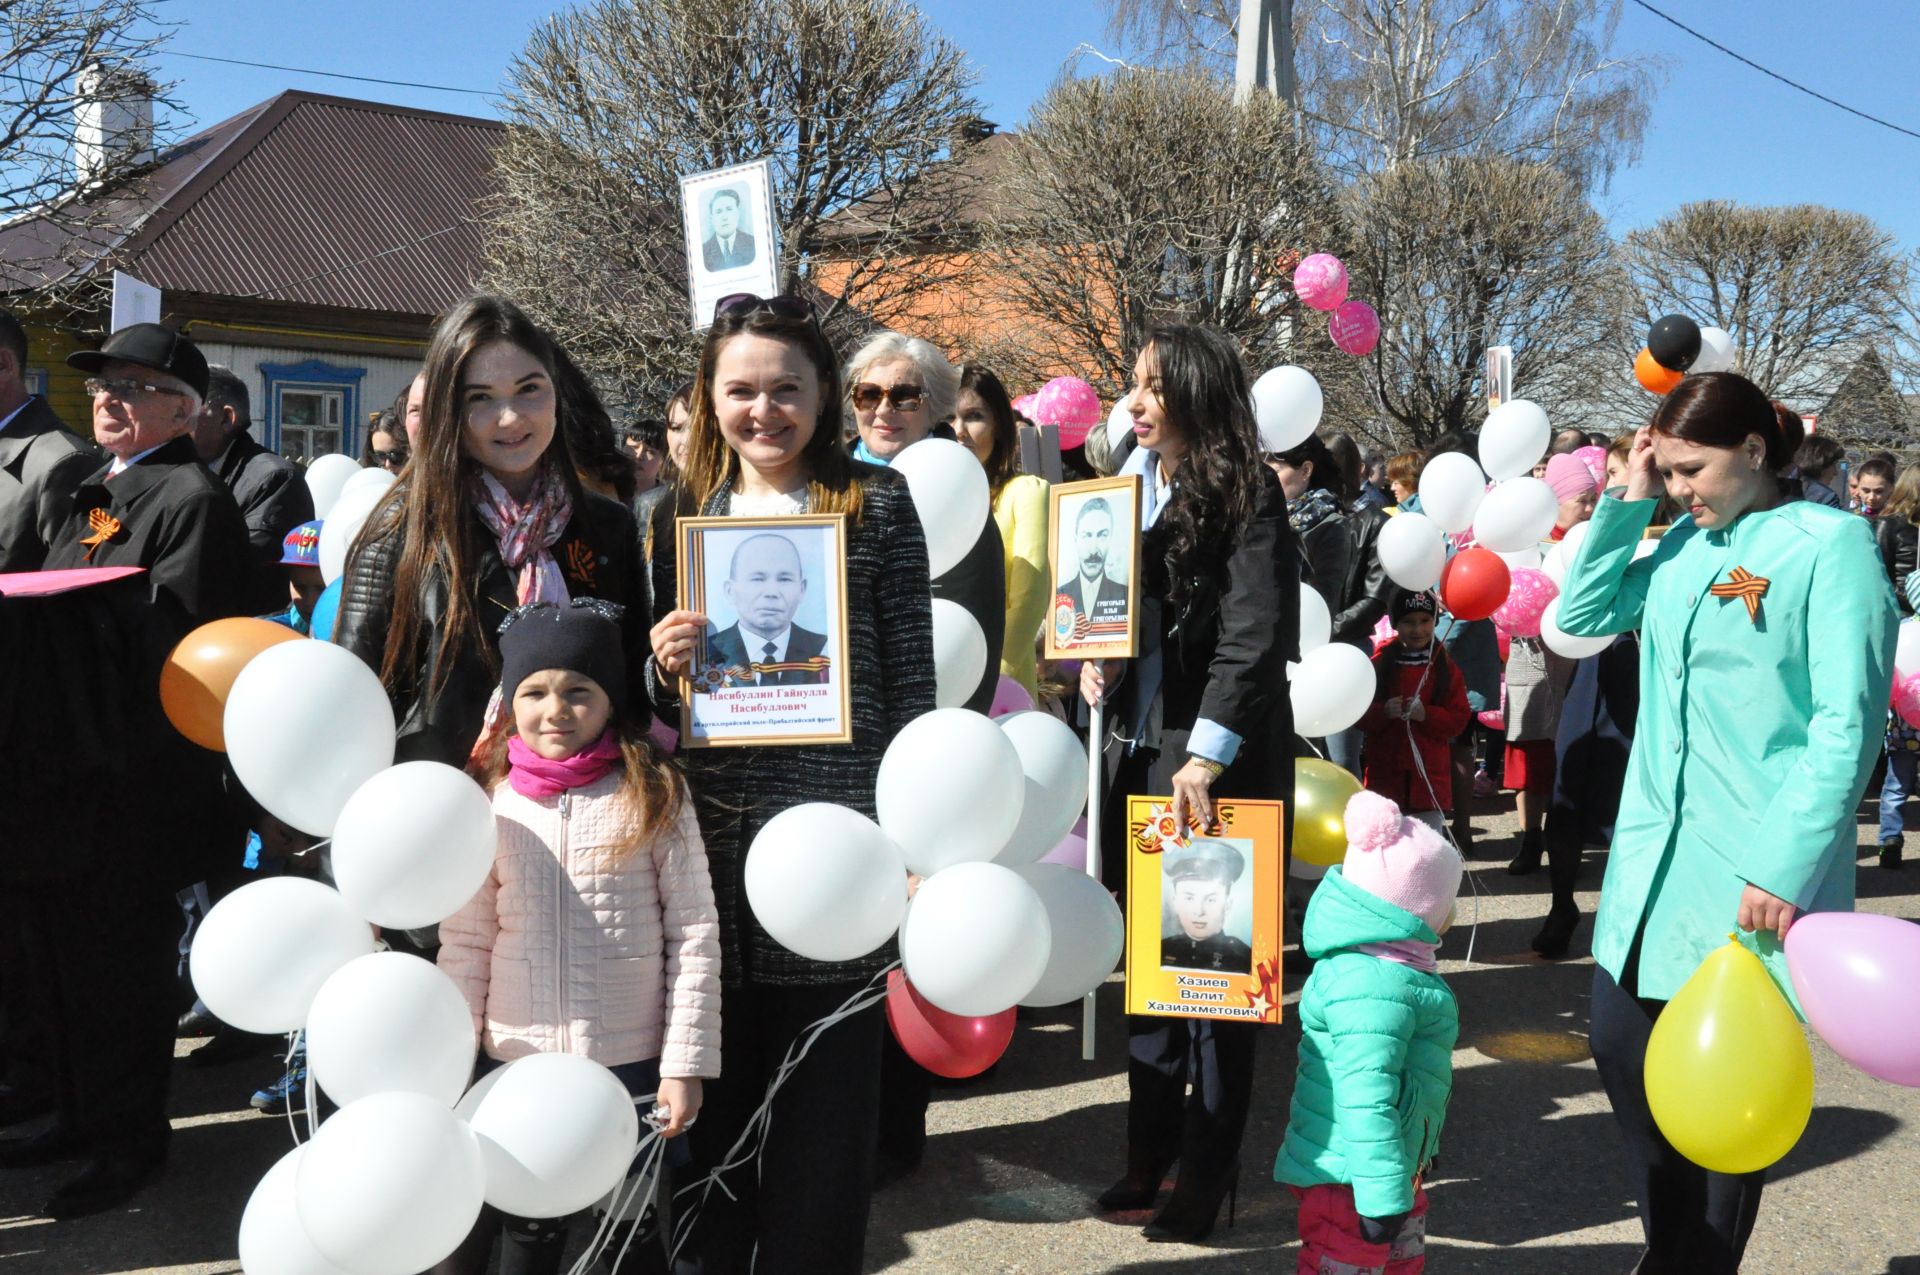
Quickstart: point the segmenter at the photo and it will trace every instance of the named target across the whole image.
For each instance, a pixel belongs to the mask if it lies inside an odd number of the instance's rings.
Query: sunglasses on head
[[[752,293],[735,293],[720,298],[715,306],[715,317],[725,314],[743,316],[763,310],[780,317],[818,322],[812,303],[805,298],[788,294],[783,294],[764,298]]]
[[[864,411],[875,411],[884,400],[900,411],[917,411],[924,402],[925,392],[922,387],[911,385],[898,385],[886,388],[863,382],[853,387],[850,393],[851,401],[857,409]]]

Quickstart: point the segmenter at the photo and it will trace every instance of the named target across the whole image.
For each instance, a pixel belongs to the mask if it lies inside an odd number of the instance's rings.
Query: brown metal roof
[[[170,292],[422,316],[435,315],[472,289],[481,254],[477,204],[492,192],[491,153],[504,128],[494,121],[290,90],[188,140],[163,156],[135,229],[124,241],[122,259],[130,272]],[[0,233],[0,257],[14,256],[6,242],[21,226]]]

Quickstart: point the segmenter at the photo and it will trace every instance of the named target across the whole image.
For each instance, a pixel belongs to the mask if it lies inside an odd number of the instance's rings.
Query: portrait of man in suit
[[[756,257],[756,243],[752,234],[742,226],[743,212],[741,195],[730,187],[719,190],[709,198],[707,210],[709,233],[703,244],[703,261],[708,272],[722,271],[752,264]]]
[[[825,637],[793,622],[807,592],[808,584],[798,548],[788,536],[767,531],[747,537],[736,546],[722,592],[738,616],[735,623],[712,634],[707,643],[707,662],[720,665],[726,687],[825,684],[829,676]]]
[[[1125,582],[1113,579],[1109,572],[1109,550],[1115,526],[1115,516],[1110,503],[1103,497],[1096,496],[1085,500],[1076,514],[1074,526],[1074,562],[1078,565],[1075,574],[1060,586],[1059,593],[1070,600],[1077,617],[1085,617],[1088,626],[1125,625],[1129,590]]]

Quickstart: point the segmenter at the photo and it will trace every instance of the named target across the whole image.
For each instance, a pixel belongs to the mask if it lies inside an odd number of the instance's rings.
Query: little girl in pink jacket
[[[720,1075],[720,953],[717,916],[701,837],[681,779],[638,728],[617,718],[614,706],[626,703],[625,656],[614,607],[584,598],[566,606],[541,604],[519,610],[501,629],[502,683],[514,726],[482,778],[491,788],[499,838],[493,871],[474,899],[440,926],[439,965],[465,992],[485,1054],[481,1070],[534,1052],[571,1052],[607,1064],[637,1098],[656,1093],[669,1114],[664,1134],[677,1139],[702,1105],[702,1079]],[[508,1219],[502,1270],[531,1275],[557,1271],[565,1248],[566,1220]],[[498,1218],[483,1217],[482,1225],[442,1271],[484,1270]]]

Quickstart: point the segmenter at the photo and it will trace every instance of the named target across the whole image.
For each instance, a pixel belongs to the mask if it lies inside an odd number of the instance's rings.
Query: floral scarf
[[[1323,488],[1316,488],[1302,494],[1299,498],[1287,502],[1289,519],[1295,533],[1303,535],[1330,517],[1340,512],[1339,502],[1331,492]]]
[[[561,571],[550,551],[571,520],[571,499],[555,465],[543,464],[530,500],[524,505],[515,501],[493,475],[483,472],[469,486],[469,498],[482,522],[495,537],[502,562],[516,577],[517,604],[524,606],[539,601],[564,606],[571,600]]]

